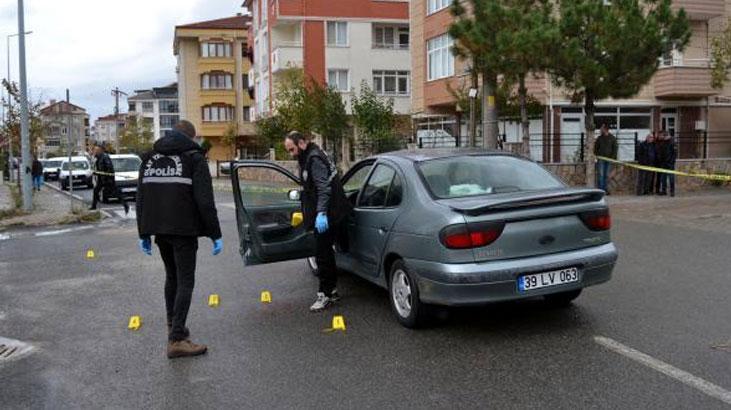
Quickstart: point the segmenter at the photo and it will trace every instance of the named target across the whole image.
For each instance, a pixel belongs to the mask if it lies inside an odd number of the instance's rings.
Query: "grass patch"
[[[89,223],[99,222],[102,218],[101,212],[97,211],[73,210],[75,211],[69,214],[59,221],[59,224]]]
[[[0,210],[0,220],[12,218],[22,216],[28,215],[28,213],[22,210],[22,198],[20,194],[17,186],[13,185],[7,185],[11,193],[13,207],[8,209],[4,209]]]

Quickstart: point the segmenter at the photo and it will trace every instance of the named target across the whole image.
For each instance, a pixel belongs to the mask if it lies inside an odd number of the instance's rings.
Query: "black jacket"
[[[664,140],[657,143],[656,148],[657,152],[656,165],[659,167],[669,169],[674,169],[677,155],[677,150],[674,143],[668,140]]]
[[[301,198],[304,222],[306,230],[314,228],[316,216],[321,212],[327,212],[329,224],[339,224],[350,212],[351,207],[344,193],[336,166],[330,159],[327,154],[314,143],[310,143],[305,151],[299,155],[298,160],[300,168],[300,179],[303,185],[303,190]]]
[[[104,186],[112,186],[115,184],[114,171],[114,167],[110,157],[107,153],[103,152],[95,156],[95,163],[94,170],[100,173],[96,173],[97,180],[97,184]]]
[[[656,162],[656,147],[654,143],[644,141],[638,144],[638,149],[637,160],[640,165],[645,165],[654,166]]]
[[[601,156],[613,159],[617,159],[618,153],[618,143],[616,137],[610,133],[606,135],[600,135],[596,138],[594,148],[594,155]]]
[[[204,236],[215,240],[222,236],[216,210],[210,173],[206,159],[201,148],[189,138],[180,133],[174,132],[170,135],[162,138],[155,143],[152,151],[143,155],[139,176],[136,202],[138,229],[139,237],[144,238],[160,234],[188,236]]]
[[[39,160],[35,159],[32,163],[31,173],[33,177],[43,176],[43,165]]]

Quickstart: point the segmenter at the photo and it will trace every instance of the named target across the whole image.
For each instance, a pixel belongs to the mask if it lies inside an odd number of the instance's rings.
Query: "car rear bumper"
[[[421,300],[427,303],[456,306],[461,305],[473,305],[512,300],[579,289],[609,281],[618,256],[617,250],[613,243],[604,245],[573,251],[520,259],[466,264],[450,264],[414,259],[405,259],[406,266],[417,278]],[[569,267],[578,267],[580,277],[578,282],[537,289],[533,291],[519,292],[516,278],[525,274],[553,271]]]

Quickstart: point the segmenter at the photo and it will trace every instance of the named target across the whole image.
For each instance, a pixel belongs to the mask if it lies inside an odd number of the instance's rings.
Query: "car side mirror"
[[[288,196],[289,200],[294,201],[299,201],[301,198],[301,194],[299,190],[295,189],[294,190],[290,190],[288,193]]]

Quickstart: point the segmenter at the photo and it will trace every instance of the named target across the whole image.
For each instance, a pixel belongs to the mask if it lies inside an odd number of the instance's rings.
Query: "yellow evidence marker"
[[[268,291],[262,291],[260,300],[262,304],[263,303],[271,303],[272,301],[271,293]]]
[[[128,328],[130,330],[138,330],[141,326],[141,320],[140,316],[134,315],[136,316],[131,316],[129,321]]]
[[[303,223],[303,213],[301,212],[294,212],[293,214],[292,212],[291,225],[293,227],[297,227]]]
[[[88,249],[86,253],[86,259],[90,260],[95,259],[95,253],[93,249]]]
[[[208,303],[209,307],[218,307],[219,305],[219,296],[216,294],[211,294],[208,299]]]
[[[345,322],[343,316],[337,315],[333,317],[332,324],[332,331],[339,330],[345,331],[346,329]]]

